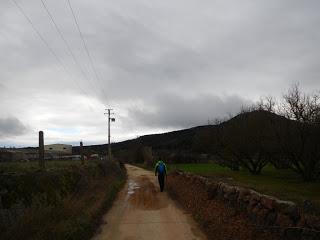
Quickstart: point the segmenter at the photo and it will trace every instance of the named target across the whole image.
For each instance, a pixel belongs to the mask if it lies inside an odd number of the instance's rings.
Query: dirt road
[[[159,192],[157,180],[152,172],[136,167],[130,165],[126,165],[128,176],[128,180],[123,190],[119,193],[118,197],[110,211],[104,217],[104,222],[93,240],[182,240],[205,240],[206,238],[191,217],[176,205],[166,192]]]

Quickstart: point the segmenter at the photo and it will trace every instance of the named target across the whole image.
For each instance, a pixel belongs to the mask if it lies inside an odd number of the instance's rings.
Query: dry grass
[[[4,233],[0,234],[0,238],[6,240],[16,240],[18,239],[31,240],[71,239],[90,239],[96,228],[100,223],[102,216],[111,205],[114,198],[124,182],[124,174],[117,174],[111,168],[105,175],[91,176],[92,172],[82,178],[86,178],[77,189],[73,189],[73,193],[69,195],[56,205],[48,205],[32,206],[26,209],[25,213]]]

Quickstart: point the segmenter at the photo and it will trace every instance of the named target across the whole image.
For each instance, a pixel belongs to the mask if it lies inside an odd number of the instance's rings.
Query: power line
[[[14,4],[19,10],[29,23],[40,39],[48,49],[50,52],[56,59],[59,63],[62,68],[71,78],[83,94],[89,98],[89,97],[85,91],[81,88],[77,81],[75,81],[71,75],[71,74],[63,63],[62,61],[55,52],[50,46],[49,44],[39,31],[35,26],[31,19],[26,13],[22,7],[18,4],[16,0],[11,0]]]
[[[71,4],[70,0],[67,0],[68,4],[70,9],[78,31],[83,44],[83,46],[87,55],[89,59],[90,64],[93,70],[95,76],[98,82],[100,82],[101,86],[101,89],[104,95],[107,96],[106,93],[103,88],[103,85],[100,78],[94,65],[94,63],[89,50],[85,41],[84,38],[83,34],[80,28],[80,26],[76,17],[75,13]]]
[[[73,53],[73,52],[70,46],[67,41],[63,35],[62,31],[60,29],[55,21],[53,16],[49,10],[44,0],[40,0],[45,10],[52,22],[61,39],[62,39],[68,50],[68,51],[76,65],[79,67],[81,72],[85,79],[89,82],[89,80],[85,72],[77,59]]]
[[[30,24],[34,30],[41,40],[49,50],[53,56],[57,59],[61,66],[65,69],[65,67],[63,63],[45,39],[37,29],[30,18],[28,16],[23,9],[16,1],[17,0],[12,0],[12,1],[20,11]]]

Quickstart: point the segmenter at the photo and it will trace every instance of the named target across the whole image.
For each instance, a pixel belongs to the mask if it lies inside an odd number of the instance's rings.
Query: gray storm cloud
[[[235,112],[244,104],[252,102],[264,95],[281,96],[292,83],[299,82],[304,90],[311,91],[320,89],[320,31],[317,30],[320,24],[320,1],[280,0],[245,0],[240,2],[236,0],[184,0],[168,1],[122,0],[114,1],[86,0],[70,1],[92,59],[98,78],[95,74],[66,1],[44,0],[64,38],[68,43],[78,63],[76,64],[39,0],[16,0],[55,54],[51,54],[47,47],[11,0],[0,1],[0,109],[3,116],[15,116],[27,123],[33,131],[52,129],[73,129],[69,141],[88,138],[92,142],[104,140],[105,122],[103,111],[108,106],[114,107],[118,115],[115,131],[115,139],[125,139],[130,129],[141,136],[145,130],[182,128],[206,123],[207,119],[211,119]],[[48,136],[52,141],[64,139],[64,133],[55,132]],[[27,132],[20,137],[27,145],[33,137]]]
[[[128,122],[133,122],[140,126],[148,126],[158,128],[186,128],[201,125],[205,125],[209,123],[213,123],[215,119],[226,117],[238,113],[240,108],[251,104],[251,101],[237,96],[229,96],[223,97],[204,95],[206,96],[198,96],[190,98],[179,97],[179,96],[168,94],[159,96],[151,102],[142,109],[129,110]]]
[[[25,133],[27,129],[22,122],[18,119],[14,117],[10,117],[6,118],[0,118],[0,136],[2,137],[6,137],[17,136],[21,135]]]

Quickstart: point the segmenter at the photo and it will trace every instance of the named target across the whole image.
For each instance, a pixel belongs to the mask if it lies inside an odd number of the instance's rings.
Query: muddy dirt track
[[[119,194],[113,206],[108,213],[104,217],[103,223],[93,240],[183,240],[205,240],[206,238],[193,220],[190,215],[186,213],[173,202],[166,192],[160,192],[158,186],[157,179],[152,172],[136,167],[130,165],[126,165],[128,175],[128,179],[126,185]]]

